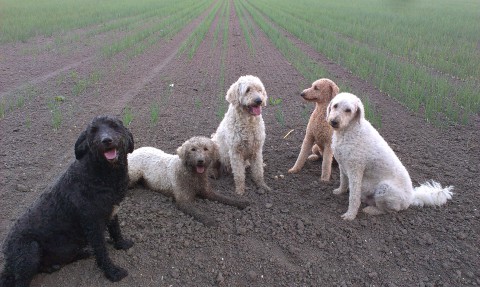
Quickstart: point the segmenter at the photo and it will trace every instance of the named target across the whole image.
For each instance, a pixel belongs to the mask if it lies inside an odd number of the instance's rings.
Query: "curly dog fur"
[[[339,93],[330,103],[327,109],[327,120],[334,130],[332,142],[333,151],[340,168],[340,187],[334,190],[334,194],[346,193],[349,188],[349,203],[347,212],[341,216],[346,220],[354,220],[363,201],[369,205],[362,210],[366,213],[372,215],[378,215],[383,213],[403,210],[412,205],[422,206],[427,205],[443,205],[452,197],[451,186],[442,188],[440,184],[434,181],[425,183],[418,187],[413,188],[411,179],[408,172],[390,147],[377,131],[365,118],[364,107],[359,98],[349,93]]]
[[[116,212],[118,206],[126,194],[128,181],[127,153],[132,152],[134,147],[132,135],[119,120],[108,117],[96,117],[80,135],[75,144],[75,153],[76,159],[48,192],[42,194],[29,210],[18,219],[9,233],[4,245],[5,266],[0,279],[0,286],[28,286],[37,272],[52,272],[73,261],[87,257],[89,253],[84,249],[88,245],[92,247],[97,263],[109,280],[118,281],[128,275],[127,271],[114,265],[108,255],[105,243],[104,233],[107,228],[116,249],[129,249],[134,243],[123,238],[120,229]]]
[[[330,181],[331,169],[333,158],[333,152],[331,148],[331,142],[333,131],[331,127],[326,120],[326,108],[330,101],[338,94],[339,90],[338,86],[330,79],[323,78],[314,82],[310,88],[303,90],[301,96],[307,101],[316,103],[315,109],[312,113],[308,123],[305,136],[297,159],[293,167],[287,171],[290,173],[298,173],[304,165],[307,157],[312,160],[318,159],[320,154],[322,157],[322,166],[321,181]],[[311,149],[312,155],[307,156]]]
[[[235,184],[235,190],[237,194],[243,195],[245,191],[245,169],[250,163],[251,173],[254,181],[259,188],[267,191],[271,190],[264,181],[263,151],[263,147],[265,139],[265,125],[261,114],[262,110],[262,106],[266,106],[267,102],[267,94],[263,84],[259,78],[251,75],[241,76],[235,83],[231,85],[226,95],[226,99],[229,103],[229,108],[212,138],[219,145],[220,157],[220,164],[217,169],[225,170],[233,173]]]
[[[218,159],[218,147],[211,139],[204,137],[193,137],[187,141],[177,149],[177,155],[168,154],[158,149],[151,147],[143,147],[136,150],[128,156],[129,168],[130,185],[132,185],[140,180],[149,188],[175,198],[176,206],[185,213],[193,217],[208,226],[215,225],[215,220],[205,215],[194,207],[195,196],[199,196],[207,199],[216,201],[243,209],[248,205],[248,202],[227,197],[214,192],[210,185],[207,171],[211,164]]]

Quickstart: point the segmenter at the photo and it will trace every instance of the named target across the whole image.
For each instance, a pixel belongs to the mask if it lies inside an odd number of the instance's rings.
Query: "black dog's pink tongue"
[[[108,160],[112,160],[116,158],[117,154],[117,153],[116,149],[112,149],[108,151],[104,153],[104,154],[107,159]]]
[[[196,169],[197,173],[201,174],[204,173],[205,169],[205,167],[203,166],[196,166]]]
[[[261,114],[261,108],[262,110],[261,106],[254,106],[252,107],[251,108],[252,114],[256,115],[257,116]]]

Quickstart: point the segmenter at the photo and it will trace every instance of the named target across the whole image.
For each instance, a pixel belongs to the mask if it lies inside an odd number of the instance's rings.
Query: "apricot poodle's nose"
[[[299,95],[304,98],[306,94],[303,92]]]

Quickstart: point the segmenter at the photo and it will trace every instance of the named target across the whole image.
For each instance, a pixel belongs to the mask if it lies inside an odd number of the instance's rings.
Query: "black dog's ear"
[[[127,153],[132,153],[134,149],[134,141],[132,133],[126,128],[125,128],[127,135]]]
[[[87,138],[86,134],[87,134],[86,130],[82,132],[78,138],[75,144],[75,156],[77,160],[79,160],[88,152],[89,146],[88,148]]]

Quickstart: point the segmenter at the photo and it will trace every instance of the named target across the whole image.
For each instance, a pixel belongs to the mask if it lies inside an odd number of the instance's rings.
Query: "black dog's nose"
[[[305,97],[305,93],[303,92],[299,95],[304,98]]]
[[[256,98],[254,101],[255,104],[258,105],[262,104],[262,99],[260,98]]]
[[[339,126],[338,125],[339,123],[335,120],[331,120],[330,123],[331,126],[335,128]]]
[[[200,165],[204,164],[205,161],[203,159],[199,159],[198,161],[197,159],[197,164],[201,164]]]
[[[107,145],[111,144],[113,140],[111,139],[113,138],[107,137],[103,137],[101,141],[103,144],[107,144]]]

